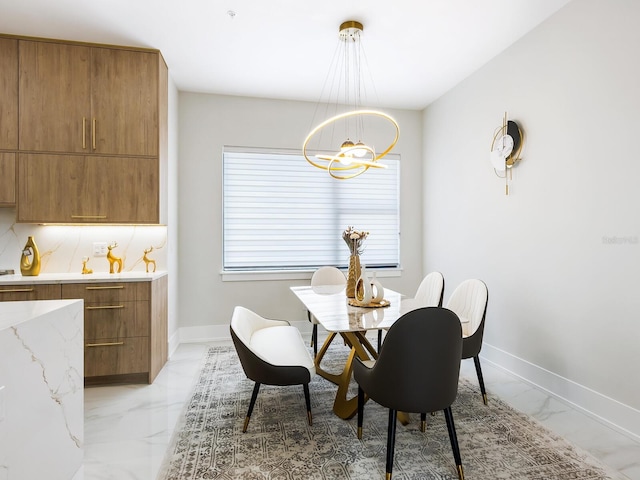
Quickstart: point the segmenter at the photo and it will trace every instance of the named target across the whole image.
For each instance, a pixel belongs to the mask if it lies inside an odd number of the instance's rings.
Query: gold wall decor
[[[524,138],[523,133],[518,123],[512,120],[508,120],[506,111],[503,118],[502,125],[496,128],[492,139],[490,159],[497,176],[505,179],[505,195],[509,195],[509,181],[512,180],[512,169],[521,159],[521,155],[524,142]]]

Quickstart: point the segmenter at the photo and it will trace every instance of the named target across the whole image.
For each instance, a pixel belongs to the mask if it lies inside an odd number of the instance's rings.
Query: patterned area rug
[[[302,480],[384,479],[388,411],[373,402],[365,404],[363,439],[358,441],[356,434],[356,419],[342,420],[333,414],[332,407],[336,386],[319,376],[315,377],[310,384],[313,419],[313,427],[307,424],[302,387],[262,386],[247,432],[243,434],[242,428],[253,386],[245,376],[233,347],[212,347],[207,354],[192,396],[186,405],[183,418],[179,422],[159,476],[159,480],[240,479]],[[483,405],[478,387],[461,379],[457,401],[452,406],[466,480],[568,480],[616,479],[620,478],[590,456],[549,431],[532,418],[519,413],[489,394],[489,406]],[[427,415],[427,432],[421,433],[419,427],[419,415],[413,413],[407,426],[397,425],[393,480],[456,479],[457,475],[443,413],[439,412],[434,416]],[[322,363],[328,371],[338,372],[349,351],[335,341]]]

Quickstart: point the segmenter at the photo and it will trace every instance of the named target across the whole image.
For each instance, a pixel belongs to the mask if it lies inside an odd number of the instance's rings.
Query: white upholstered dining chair
[[[487,396],[482,374],[479,357],[482,345],[488,298],[488,290],[486,285],[483,281],[476,279],[467,279],[455,288],[446,306],[446,307],[458,315],[462,324],[463,334],[463,344],[462,359],[473,358],[478,379],[484,403],[487,404]]]
[[[346,285],[346,278],[343,272],[337,268],[332,266],[324,266],[316,270],[312,276],[311,281],[311,287],[317,286],[328,285],[342,286]],[[317,355],[317,346],[318,320],[307,310],[308,320],[313,324],[311,344],[314,349],[314,355]]]
[[[414,297],[402,300],[402,313],[406,313],[412,310],[425,307],[442,306],[445,282],[442,273],[436,271],[430,273],[424,277],[419,286]],[[378,331],[378,351],[380,351],[382,340],[382,329]]]

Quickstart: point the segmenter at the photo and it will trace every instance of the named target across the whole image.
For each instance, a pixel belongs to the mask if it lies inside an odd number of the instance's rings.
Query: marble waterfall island
[[[84,433],[83,328],[83,300],[48,300],[23,302],[0,302],[0,480],[46,479],[51,480],[69,480],[74,478],[82,466]]]

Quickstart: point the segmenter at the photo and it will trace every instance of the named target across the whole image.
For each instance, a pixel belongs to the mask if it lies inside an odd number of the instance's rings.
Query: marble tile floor
[[[83,468],[73,480],[152,480],[156,479],[174,428],[193,387],[204,354],[210,344],[181,344],[152,385],[97,387],[85,389],[85,458]],[[622,474],[622,478],[640,480],[640,443],[614,430],[484,361],[483,371],[489,396],[498,396],[518,410],[534,417],[542,423]],[[462,364],[461,375],[477,382],[472,360],[464,360]]]

